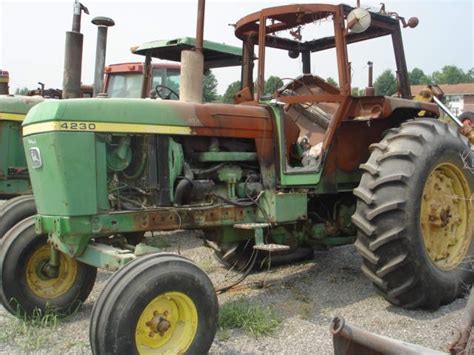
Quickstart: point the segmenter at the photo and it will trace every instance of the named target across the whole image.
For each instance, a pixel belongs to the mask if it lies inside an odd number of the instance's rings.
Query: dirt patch
[[[240,330],[219,330],[210,353],[220,354],[255,353],[307,353],[332,354],[332,340],[329,333],[329,325],[333,315],[343,316],[347,322],[373,332],[445,352],[458,327],[466,300],[460,299],[434,312],[404,310],[392,306],[376,294],[370,283],[360,271],[361,260],[352,245],[316,253],[312,260],[296,265],[281,267],[250,275],[241,285],[219,296],[220,305],[244,297],[250,302],[270,308],[281,317],[281,322],[273,334],[256,338]],[[0,354],[35,352],[52,354],[79,353],[89,354],[89,318],[93,304],[111,273],[100,272],[95,286],[89,298],[80,310],[70,318],[60,321],[53,327],[36,328],[32,330],[25,329],[24,322],[20,322],[2,307],[0,311]],[[163,235],[165,251],[176,252],[193,260],[209,274],[216,288],[223,286],[235,279],[236,275],[224,269],[214,258],[211,250],[205,246],[201,240],[189,233],[180,233],[176,235]],[[43,340],[35,343],[37,337]]]

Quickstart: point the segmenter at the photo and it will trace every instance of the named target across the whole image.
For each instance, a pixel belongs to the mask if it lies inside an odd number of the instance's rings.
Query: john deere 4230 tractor
[[[9,312],[30,314],[34,309],[51,307],[66,313],[85,300],[94,284],[96,269],[120,270],[111,277],[94,306],[91,324],[91,342],[94,353],[181,352],[202,353],[210,347],[216,328],[217,305],[214,290],[206,275],[189,261],[174,255],[159,253],[137,258],[135,245],[146,244],[145,231],[201,230],[225,264],[242,266],[242,271],[278,257],[292,257],[305,247],[325,248],[354,242],[363,260],[362,271],[389,302],[405,308],[436,308],[455,299],[474,276],[466,263],[472,252],[472,206],[470,200],[474,187],[470,149],[467,139],[451,126],[437,120],[440,111],[434,103],[412,101],[400,27],[416,27],[416,18],[406,21],[394,13],[370,12],[344,5],[306,4],[273,7],[248,15],[236,23],[235,34],[242,42],[242,90],[236,95],[236,104],[201,103],[203,60],[212,55],[224,63],[237,57],[227,51],[204,50],[200,31],[193,50],[161,42],[134,48],[135,53],[158,58],[181,60],[181,101],[117,99],[108,98],[43,102],[32,109],[23,124],[24,145],[39,214],[16,225],[4,239],[0,250],[1,298]],[[397,68],[399,97],[367,96],[351,97],[348,45],[385,36],[392,40]],[[302,73],[269,97],[262,96],[270,56],[286,52]],[[325,50],[334,50],[339,77],[337,88],[313,73],[319,67],[310,62]],[[255,56],[258,64],[256,88],[252,74]],[[319,33],[322,24],[328,25],[333,34]]]

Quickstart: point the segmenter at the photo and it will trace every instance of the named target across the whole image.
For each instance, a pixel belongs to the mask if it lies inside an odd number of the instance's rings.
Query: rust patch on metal
[[[202,209],[196,208],[168,208],[160,210],[154,210],[137,213],[133,216],[134,229],[146,231],[148,230],[163,231],[168,231],[180,229],[194,229],[208,227],[213,227],[233,224],[244,220],[248,208],[244,208],[226,205]]]

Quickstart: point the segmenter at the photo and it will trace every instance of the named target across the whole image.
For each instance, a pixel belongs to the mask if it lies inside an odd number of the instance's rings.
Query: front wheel
[[[83,303],[90,293],[95,282],[96,274],[96,268],[89,266],[61,253],[59,255],[59,266],[54,274],[47,271],[51,253],[51,248],[47,241],[46,236],[36,236],[34,225],[34,217],[29,217],[14,226],[3,238],[0,249],[0,298],[4,307],[13,315],[31,317],[38,311],[45,313],[51,311],[60,316],[65,316],[72,313]]]
[[[364,261],[362,271],[373,283],[377,291],[393,304],[408,308],[437,308],[441,305],[449,303],[462,294],[466,286],[474,281],[470,261],[473,251],[472,194],[474,190],[474,179],[470,146],[465,138],[447,124],[431,119],[421,119],[404,123],[400,128],[390,131],[381,142],[371,146],[372,152],[367,163],[360,166],[364,171],[359,187],[353,191],[358,198],[357,208],[352,220],[359,230],[356,247]]]
[[[213,286],[207,275],[189,260],[172,254],[152,254],[135,259],[113,275],[101,293],[93,308],[90,326],[90,340],[93,354],[144,354],[148,353],[173,354],[204,354],[208,352],[216,333],[218,308],[217,297]]]

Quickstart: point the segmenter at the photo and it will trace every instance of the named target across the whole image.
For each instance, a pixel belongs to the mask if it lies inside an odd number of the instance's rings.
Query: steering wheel
[[[175,95],[178,100],[179,100],[179,94],[178,94],[173,90],[167,86],[163,85],[158,85],[155,87],[155,91],[157,95],[157,96],[164,100],[170,100],[171,96],[171,94]],[[168,95],[164,95],[162,92],[163,89],[165,89],[169,91]]]

